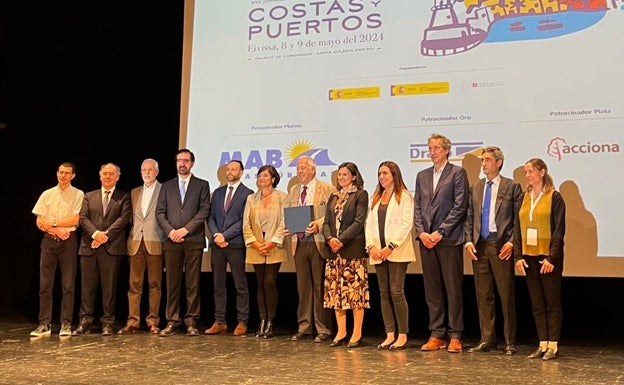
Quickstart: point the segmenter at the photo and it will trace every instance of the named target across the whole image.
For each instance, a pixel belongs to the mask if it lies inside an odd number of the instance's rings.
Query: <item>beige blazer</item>
[[[326,205],[329,198],[336,190],[336,188],[330,184],[316,179],[316,187],[314,195],[314,200],[313,204],[314,208],[314,220],[317,224],[319,229],[318,233],[314,235],[315,242],[317,249],[322,257],[326,259],[332,258],[331,252],[329,250],[325,245],[325,239],[322,233],[322,229],[326,211]],[[291,187],[288,197],[290,207],[298,205],[299,195],[301,188],[301,183],[298,183]],[[291,234],[291,250],[293,256],[297,245],[297,238],[296,234]]]
[[[262,201],[261,192],[259,191],[248,196],[245,206],[243,217],[243,235],[246,248],[246,263],[251,264],[272,264],[280,262],[285,262],[287,259],[287,251],[284,245],[284,230],[283,208],[288,205],[288,195],[282,191],[274,190],[270,197],[271,199],[267,208],[270,213],[268,226],[263,237],[260,220],[258,216],[261,209]],[[263,242],[268,240],[276,243],[277,247],[273,248],[267,256],[262,255],[259,251],[250,246],[255,241]]]
[[[158,224],[156,218],[155,212],[158,199],[161,188],[161,183],[156,180],[153,194],[148,206],[145,217],[142,212],[141,205],[143,190],[143,186],[136,187],[131,192],[131,204],[133,212],[130,231],[127,240],[127,255],[134,256],[138,251],[141,240],[144,240],[147,251],[152,255],[162,255],[162,243],[166,238],[166,236]]]
[[[384,227],[386,244],[391,243],[398,245],[389,255],[388,260],[394,262],[411,262],[416,260],[411,234],[413,226],[413,221],[414,205],[412,196],[406,191],[402,191],[401,202],[397,204],[394,193],[391,197],[388,205]],[[379,202],[375,206],[369,211],[366,222],[365,231],[366,243],[367,247],[373,245],[381,250],[381,244],[379,232],[378,212]],[[376,260],[369,258],[371,264],[379,264],[381,261]],[[369,207],[372,207],[372,196]]]

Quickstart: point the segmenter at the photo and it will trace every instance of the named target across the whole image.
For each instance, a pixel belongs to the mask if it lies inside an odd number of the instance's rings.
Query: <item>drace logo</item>
[[[449,156],[449,161],[457,161],[462,159],[467,154],[471,153],[476,155],[477,152],[480,157],[484,142],[480,141],[475,142],[458,142],[452,144]],[[430,155],[427,142],[423,144],[410,144],[410,163],[430,162]]]
[[[620,145],[617,143],[609,143],[597,144],[589,142],[581,144],[568,144],[564,138],[560,137],[555,137],[550,140],[547,147],[547,154],[552,157],[558,159],[556,160],[561,161],[564,155],[582,155],[604,153],[620,153]]]

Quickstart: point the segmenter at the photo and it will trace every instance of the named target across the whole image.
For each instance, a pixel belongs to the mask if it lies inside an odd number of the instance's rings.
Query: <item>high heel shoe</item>
[[[347,348],[357,348],[355,347],[361,346],[360,345],[362,341],[362,337],[356,341],[352,341],[354,342],[349,341],[347,345]]]
[[[335,339],[331,342],[329,346],[332,347],[336,347],[344,345],[347,341],[347,336],[344,337],[340,339]]]
[[[378,345],[377,348],[379,350],[385,350],[390,348],[395,341],[391,341],[390,343],[386,344],[383,343],[383,342]]]
[[[266,320],[264,319],[262,319],[255,335],[255,337],[260,338],[265,336]]]
[[[407,343],[406,341],[403,345],[399,345],[393,344],[388,348],[390,351],[395,351],[402,350],[406,349],[407,345]]]
[[[271,319],[268,319],[266,323],[265,330],[264,328],[263,338],[267,339],[273,337],[273,323]]]

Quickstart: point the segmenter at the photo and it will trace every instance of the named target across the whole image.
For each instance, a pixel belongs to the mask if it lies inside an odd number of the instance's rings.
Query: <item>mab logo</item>
[[[449,161],[461,161],[466,154],[472,153],[479,156],[482,155],[480,151],[484,145],[484,141],[478,141],[476,142],[458,142],[452,144],[449,156]],[[423,144],[410,144],[409,154],[411,163],[417,163],[430,162],[430,155],[427,142]]]
[[[620,153],[620,147],[619,143],[609,143],[597,144],[589,142],[578,144],[568,144],[564,138],[560,137],[555,137],[550,140],[547,146],[547,154],[552,157],[555,158],[560,162],[565,155],[582,155],[604,153]]]
[[[259,168],[264,165],[271,165],[278,169],[284,166],[289,167],[295,167],[299,158],[303,156],[311,156],[315,161],[317,166],[335,166],[336,164],[330,159],[327,148],[315,148],[310,142],[304,141],[299,141],[290,145],[287,154],[287,158],[284,160],[284,155],[280,149],[266,149],[263,154],[260,150],[251,150],[245,155],[242,150],[228,152],[226,151],[221,153],[219,164],[223,165],[233,160],[238,160],[243,162],[245,169]]]

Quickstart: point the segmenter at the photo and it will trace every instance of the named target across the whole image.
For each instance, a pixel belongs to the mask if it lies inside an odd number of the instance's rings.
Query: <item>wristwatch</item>
[[[57,227],[57,221],[55,218],[52,222],[52,227]]]
[[[444,236],[445,234],[445,230],[443,228],[439,228],[438,230],[437,228],[437,232],[441,235]]]
[[[397,245],[391,242],[386,246],[392,251],[397,247]]]

